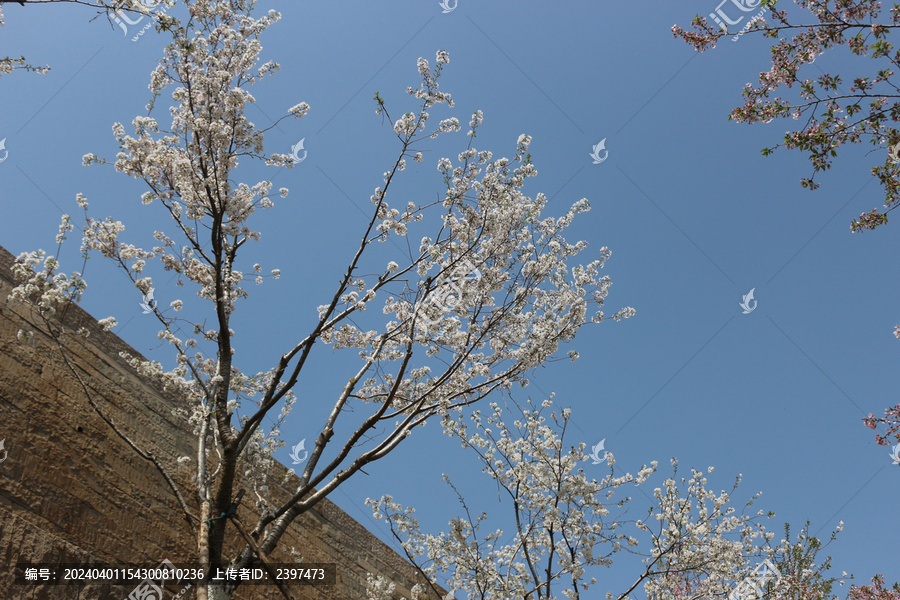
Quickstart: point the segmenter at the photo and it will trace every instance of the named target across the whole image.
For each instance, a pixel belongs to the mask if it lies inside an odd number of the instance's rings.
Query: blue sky
[[[829,548],[836,574],[852,571],[860,584],[879,571],[891,582],[900,579],[894,551],[900,472],[860,419],[896,403],[900,343],[890,334],[900,319],[900,270],[893,256],[896,225],[851,235],[850,219],[883,204],[880,188],[868,169],[884,161],[884,148],[846,147],[815,193],[800,188],[798,180],[813,173],[804,155],[780,150],[767,159],[759,153],[801,122],[783,120],[750,126],[727,121],[729,111],[741,103],[741,89],[770,65],[767,40],[749,35],[699,55],[669,30],[717,7],[712,0],[677,2],[479,3],[463,0],[446,15],[437,2],[260,2],[259,9],[277,8],[284,17],[263,36],[264,58],[280,61],[282,71],[252,89],[258,101],[249,118],[266,127],[301,100],[313,107],[304,120],[284,120],[266,135],[266,151],[287,153],[302,138],[308,157],[291,171],[243,164],[237,177],[251,184],[265,177],[292,192],[256,221],[264,239],[248,252],[248,261],[283,270],[282,278],[253,289],[235,328],[248,372],[268,369],[282,351],[312,327],[316,306],[325,303],[365,225],[370,196],[399,149],[393,133],[374,113],[373,94],[378,91],[395,117],[412,108],[403,90],[418,83],[415,60],[444,48],[451,55],[440,85],[453,95],[457,108],[432,111],[437,119],[456,115],[465,125],[476,108],[485,112],[476,147],[512,157],[518,135],[527,132],[539,175],[525,187],[530,196],[542,190],[550,199],[547,214],[558,216],[584,196],[593,209],[577,221],[566,237],[590,242],[585,261],[605,245],[614,252],[604,271],[613,279],[607,312],[633,305],[638,315],[626,321],[585,327],[571,347],[582,355],[576,363],[559,362],[537,372],[519,400],[555,392],[557,404],[573,407],[576,419],[570,443],[605,441],[622,472],[659,459],[660,471],[641,491],[632,491],[631,519],[643,516],[674,455],[683,469],[717,467],[707,487],[730,490],[735,474],[744,474],[736,504],[763,490],[756,507],[777,512],[768,529],[812,520],[811,532],[826,535],[842,519],[846,529]],[[0,52],[53,66],[48,76],[20,73],[1,77],[0,134],[10,155],[0,166],[0,244],[13,252],[52,247],[61,212],[76,214],[75,193],[86,194],[94,217],[114,216],[126,224],[126,239],[149,246],[155,216],[139,202],[142,185],[104,166],[81,167],[85,152],[113,158],[117,150],[110,126],[145,113],[149,75],[168,37],[149,30],[135,42],[127,34],[79,6],[5,6]],[[441,531],[459,507],[440,475],[447,472],[469,495],[470,505],[496,511],[496,492],[473,459],[434,424],[416,432],[400,451],[349,482],[331,500],[388,542],[387,530],[371,521],[363,500],[391,492],[400,503],[416,506],[424,530]],[[98,318],[114,314],[120,336],[145,355],[163,359],[153,322],[139,311],[140,294],[116,271],[96,258],[88,266],[84,307]],[[290,446],[312,435],[343,380],[358,367],[352,357],[321,347],[284,432],[288,446],[277,455],[286,464]],[[436,164],[441,156],[455,157],[467,143],[462,132],[432,143],[422,165],[411,164],[393,202],[434,199],[443,192]],[[597,595],[625,590],[637,572],[626,561],[598,574]],[[840,50],[808,67],[810,78],[829,70],[850,77],[860,60]],[[609,155],[594,165],[588,153],[603,138]],[[753,287],[758,306],[744,315],[739,302]],[[176,290],[157,279],[157,299],[167,304]],[[386,262],[398,248],[385,244],[377,252]],[[78,256],[76,244],[63,256]]]

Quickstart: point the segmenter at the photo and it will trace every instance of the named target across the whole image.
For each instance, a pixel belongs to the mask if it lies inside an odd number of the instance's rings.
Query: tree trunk
[[[204,572],[208,572],[210,567],[208,534],[210,513],[210,503],[207,501],[203,501],[200,507],[200,521],[198,531],[198,555],[200,563],[200,567]],[[197,586],[197,592],[196,596],[197,600],[210,600],[211,596],[208,595],[208,589],[206,583],[204,582]]]

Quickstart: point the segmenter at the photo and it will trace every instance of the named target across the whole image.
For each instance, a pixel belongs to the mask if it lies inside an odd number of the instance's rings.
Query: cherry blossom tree
[[[815,558],[823,544],[808,534],[808,525],[792,543],[789,525],[781,542],[773,545],[774,534],[757,521],[774,513],[746,514],[759,495],[752,496],[739,515],[729,504],[740,480],[739,476],[730,493],[708,491],[706,473],[694,469],[690,478],[677,478],[677,461],[672,459],[673,475],[653,491],[656,504],[649,509],[646,519],[628,520],[624,508],[632,498],[613,498],[622,486],[644,484],[657,469],[656,461],[639,469],[636,475],[615,476],[616,458],[609,452],[602,458],[610,473],[600,481],[590,477],[582,466],[588,458],[583,443],[565,450],[564,441],[572,410],[552,411],[549,420],[541,413],[554,405],[548,398],[541,407],[513,408],[522,414],[509,428],[497,403],[491,403],[491,414],[485,419],[477,409],[470,415],[476,431],[470,432],[462,419],[446,423],[444,427],[478,455],[485,473],[496,483],[511,511],[512,535],[505,535],[501,528],[481,532],[488,518],[484,512],[474,515],[462,496],[458,494],[465,516],[451,520],[448,534],[422,534],[412,508],[404,508],[390,496],[368,501],[377,519],[385,519],[405,553],[431,584],[431,590],[421,584],[412,590],[412,600],[435,597],[437,577],[449,575],[449,588],[465,592],[467,598],[545,600],[561,596],[573,599],[599,596],[585,593],[597,583],[596,567],[611,567],[615,554],[624,551],[641,556],[644,566],[627,589],[618,593],[607,590],[606,599],[627,600],[641,584],[648,599],[661,600],[694,600],[729,597],[740,582],[750,582],[760,564],[772,565],[771,581],[762,582],[767,597],[782,600],[827,600],[834,580],[822,578],[830,563],[830,557],[818,566]],[[368,600],[392,600],[395,584],[379,574],[369,574]],[[645,551],[639,538],[647,538]]]
[[[590,209],[584,198],[558,218],[542,216],[548,199],[541,193],[532,199],[521,192],[525,181],[538,173],[527,152],[532,138],[520,135],[511,160],[474,147],[475,133],[484,119],[479,110],[471,118],[466,149],[454,160],[442,157],[437,164],[446,188],[442,198],[425,204],[389,200],[395,179],[402,177],[408,160],[423,162],[421,146],[437,136],[461,131],[459,119],[450,116],[433,126],[429,110],[454,103],[437,81],[450,56],[439,50],[433,65],[419,58],[420,87],[406,89],[417,107],[394,120],[385,102],[376,94],[376,112],[392,121],[399,152],[371,197],[371,215],[344,270],[315,315],[284,314],[308,332],[280,350],[270,370],[246,374],[231,318],[249,296],[248,285],[281,275],[276,265],[260,266],[245,258],[247,244],[261,239],[252,218],[256,211],[274,209],[271,181],[246,184],[235,179],[240,161],[260,160],[273,167],[292,167],[292,156],[263,152],[264,132],[246,118],[245,109],[256,100],[247,89],[279,69],[274,61],[259,65],[260,35],[281,17],[275,10],[256,19],[251,14],[256,0],[185,0],[189,19],[168,22],[173,39],[151,76],[151,114],[133,119],[134,136],[118,123],[112,128],[121,150],[113,162],[88,153],[84,164],[113,164],[116,170],[147,184],[140,202],[170,218],[171,232],[157,231],[149,248],[124,241],[122,221],[90,217],[87,197],[76,195],[84,215],[82,254],[99,253],[119,266],[160,326],[159,335],[173,350],[171,365],[124,355],[138,373],[155,378],[184,401],[180,412],[193,428],[197,453],[170,464],[139,446],[104,413],[89,387],[79,378],[86,400],[124,442],[161,472],[176,496],[195,539],[201,568],[263,566],[290,524],[366,466],[395,450],[416,428],[435,418],[451,428],[463,410],[526,380],[529,371],[552,360],[585,323],[606,321],[602,308],[612,282],[599,274],[611,251],[602,247],[586,265],[573,262],[587,247],[586,241],[568,242],[563,235],[576,216]],[[295,389],[313,351],[347,353],[348,367],[290,499],[277,505],[270,499],[264,475],[282,441],[278,429],[296,401]],[[42,251],[22,253],[14,266],[18,284],[9,298],[33,306],[41,333],[54,339],[70,368],[62,338],[88,331],[69,331],[60,317],[69,303],[79,301],[87,286],[82,271],[62,272],[59,249],[54,257]],[[152,262],[179,278],[171,297],[193,287],[197,297],[183,296],[164,306],[151,299],[157,284],[148,273]],[[245,531],[236,515],[238,480],[249,486],[263,515]],[[401,244],[410,250],[385,264],[371,250],[392,237],[405,241],[419,233],[421,241]],[[237,585],[204,580],[195,590],[201,600],[232,598]],[[243,534],[248,545],[234,556],[225,556],[224,539],[230,523]],[[153,116],[153,106],[168,89],[173,102],[168,128]],[[192,491],[183,493],[172,474],[179,467],[193,471]],[[75,226],[66,214],[56,240],[61,245]],[[300,101],[284,117],[302,118],[311,108]],[[379,300],[385,319],[362,313]],[[635,314],[627,307],[610,316],[617,321]],[[108,330],[116,325],[115,317],[99,321]],[[276,422],[264,432],[266,417]],[[23,340],[35,332],[20,331]]]

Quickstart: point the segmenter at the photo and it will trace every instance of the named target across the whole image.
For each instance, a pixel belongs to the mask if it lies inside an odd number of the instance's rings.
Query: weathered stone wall
[[[0,465],[0,599],[124,599],[134,586],[14,586],[12,572],[16,562],[86,562],[156,565],[166,558],[177,564],[194,563],[196,543],[172,491],[156,468],[136,454],[94,411],[51,338],[39,334],[26,307],[6,302],[12,283],[13,256],[0,247],[0,439],[4,439],[8,456]],[[92,332],[88,338],[70,335],[64,340],[66,354],[89,388],[96,394],[101,410],[139,446],[156,454],[173,476],[193,513],[200,514],[190,486],[191,472],[175,462],[179,455],[194,455],[195,441],[187,422],[171,414],[177,401],[151,382],[136,375],[118,356],[121,350],[140,356],[116,336],[101,329],[92,317],[73,305],[63,317],[70,331],[84,325]],[[337,563],[337,583],[332,586],[292,586],[293,594],[300,600],[364,599],[366,570],[385,574],[397,583],[397,594],[409,597],[409,587],[417,580],[414,568],[331,502],[324,500],[313,510],[297,518],[279,547],[294,547],[302,552],[306,561]],[[245,586],[238,589],[238,598],[258,599],[282,598],[275,587]],[[286,468],[275,463],[268,479],[275,499],[288,498],[295,476],[280,487],[276,479]],[[247,491],[238,513],[246,528],[252,527],[259,515]],[[229,549],[243,548],[243,542],[233,525],[229,525]],[[30,342],[18,342],[15,334],[22,328],[36,331]],[[277,549],[268,557],[275,562],[290,562],[290,557]]]

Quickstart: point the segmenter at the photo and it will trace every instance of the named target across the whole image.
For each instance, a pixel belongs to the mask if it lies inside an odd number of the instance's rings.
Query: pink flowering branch
[[[900,90],[891,78],[900,62],[900,52],[894,52],[888,39],[891,32],[900,26],[900,9],[895,7],[882,16],[882,3],[875,0],[796,0],[796,4],[812,13],[815,22],[802,25],[790,24],[787,11],[776,10],[774,1],[763,1],[760,6],[769,6],[769,20],[758,18],[745,30],[778,40],[772,48],[772,67],[759,75],[758,85],[747,84],[744,91],[744,104],[732,111],[729,119],[744,123],[769,122],[776,118],[805,118],[804,126],[786,134],[783,142],[761,152],[770,156],[779,146],[806,152],[813,167],[813,177],[801,179],[802,188],[818,189],[814,174],[830,168],[840,145],[867,142],[883,151],[884,162],[873,167],[872,172],[879,180],[885,192],[884,211],[874,209],[852,221],[851,230],[855,232],[874,228],[887,222],[887,214],[900,203],[900,165],[895,154],[891,156],[887,150],[900,143],[900,132],[895,125],[900,117]],[[800,72],[805,65],[813,63],[816,57],[838,46],[846,46],[854,56],[867,56],[875,62],[869,70],[853,77],[846,92],[839,92],[845,81],[841,76],[826,73],[814,79],[800,77]],[[734,34],[710,25],[703,16],[692,20],[694,31],[686,31],[677,25],[672,28],[673,33],[701,52],[714,47],[720,38]],[[772,95],[784,88],[793,88],[795,83],[799,98],[790,100]]]
[[[885,416],[882,418],[876,417],[871,413],[863,419],[865,425],[871,429],[876,430],[879,425],[885,425],[887,428],[884,434],[876,434],[876,441],[879,445],[890,446],[889,437],[893,435],[898,443],[900,440],[900,403],[890,408],[885,409]]]
[[[852,586],[848,592],[847,600],[900,600],[900,583],[895,583],[889,588],[884,588],[884,577],[880,573],[872,578],[872,585]]]

